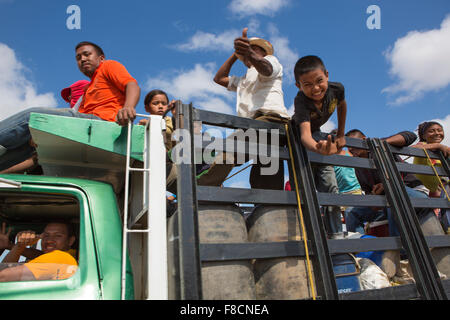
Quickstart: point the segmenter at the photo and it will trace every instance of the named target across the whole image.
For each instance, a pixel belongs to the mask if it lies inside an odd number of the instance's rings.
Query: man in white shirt
[[[247,32],[248,28],[244,28],[242,36],[234,40],[234,45],[235,51],[218,70],[213,81],[231,91],[237,91],[237,97],[236,110],[238,116],[250,118],[257,120],[285,123],[290,119],[284,104],[282,85],[283,68],[278,60],[273,54],[273,46],[266,40],[259,38],[247,38]],[[283,162],[280,160],[280,167],[277,173],[271,176],[265,176],[261,175],[260,170],[262,165],[258,164],[253,166],[250,176],[250,183],[253,188],[273,189],[282,190],[284,185],[284,177]],[[244,77],[229,76],[232,66],[239,58],[248,68]]]

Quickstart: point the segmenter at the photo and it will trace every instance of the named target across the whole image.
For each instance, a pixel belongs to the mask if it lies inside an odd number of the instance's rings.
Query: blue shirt
[[[361,187],[357,178],[356,175],[354,168],[348,167],[346,167],[334,166],[335,174],[340,194],[341,193],[343,193],[361,189]],[[350,156],[347,151],[346,152],[346,156]]]

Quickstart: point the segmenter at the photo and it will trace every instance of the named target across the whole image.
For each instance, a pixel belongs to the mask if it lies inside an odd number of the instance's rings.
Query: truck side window
[[[0,265],[0,282],[46,280],[59,280],[69,278],[77,271],[78,267],[76,246],[78,225],[72,222],[78,206],[75,200],[63,200],[59,199],[52,202],[50,198],[38,199],[31,197],[25,202],[22,197],[15,202],[13,196],[4,210],[11,212],[10,219],[2,219],[0,234],[0,254],[3,258]],[[35,206],[45,206],[47,212],[61,210],[61,217],[52,213],[51,217],[42,215],[40,223],[36,223],[35,211],[40,212]],[[21,257],[27,258],[23,264],[19,262]],[[32,216],[33,220],[29,222],[24,219]],[[2,203],[0,197],[0,210],[2,210]],[[30,202],[36,205],[30,207]],[[9,226],[5,220],[10,220]],[[34,212],[26,212],[27,209]],[[15,213],[19,215],[20,221]],[[4,214],[1,216],[9,216]]]

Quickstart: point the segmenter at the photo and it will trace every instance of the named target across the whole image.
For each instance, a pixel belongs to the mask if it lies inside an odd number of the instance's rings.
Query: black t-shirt
[[[345,99],[345,90],[343,84],[336,82],[328,82],[328,88],[323,101],[322,110],[317,109],[312,99],[308,98],[302,91],[299,91],[294,101],[295,109],[293,119],[296,125],[306,121],[310,121],[311,127],[311,133],[319,130],[321,126],[327,122],[340,102]]]
[[[361,186],[362,190],[364,190],[366,194],[370,194],[374,185],[382,182],[381,178],[378,171],[369,169],[361,168],[355,168],[355,172],[358,180]],[[414,174],[406,173],[402,173],[403,183],[410,188],[414,188],[423,184]],[[398,134],[402,135],[405,140],[405,146],[411,145],[417,138],[416,134],[410,131],[403,131],[398,133]],[[398,155],[394,155],[395,160],[398,162],[404,162]],[[369,156],[371,159],[372,157],[370,154]],[[387,138],[382,138],[383,140]]]

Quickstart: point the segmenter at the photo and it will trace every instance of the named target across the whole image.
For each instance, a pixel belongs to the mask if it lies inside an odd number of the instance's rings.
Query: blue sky
[[[39,106],[67,107],[60,95],[61,89],[84,77],[77,68],[74,57],[74,46],[84,39],[97,43],[105,50],[107,58],[121,62],[136,79],[142,89],[141,100],[137,108],[139,113],[144,113],[143,98],[150,89],[159,88],[168,92],[170,97],[209,110],[235,114],[235,94],[213,83],[212,79],[219,66],[233,53],[233,39],[241,34],[243,27],[249,27],[248,35],[264,37],[273,43],[276,55],[283,64],[285,76],[283,86],[286,107],[291,110],[297,90],[293,80],[293,65],[300,56],[312,54],[321,56],[330,74],[330,80],[344,83],[348,108],[346,129],[359,128],[369,136],[386,136],[402,130],[415,130],[420,122],[433,119],[440,119],[450,137],[450,2],[446,0],[421,1],[417,0],[337,0],[308,1],[298,0],[197,0],[187,1],[175,0],[129,1],[0,0],[0,107],[0,120],[26,107]],[[71,15],[65,11],[72,4],[80,7],[81,29],[69,30],[65,22]],[[377,5],[380,10],[380,29],[369,29],[366,22],[373,14],[365,12],[370,5]],[[238,61],[231,74],[243,74],[246,70]],[[333,117],[326,127],[332,129],[338,121]]]

